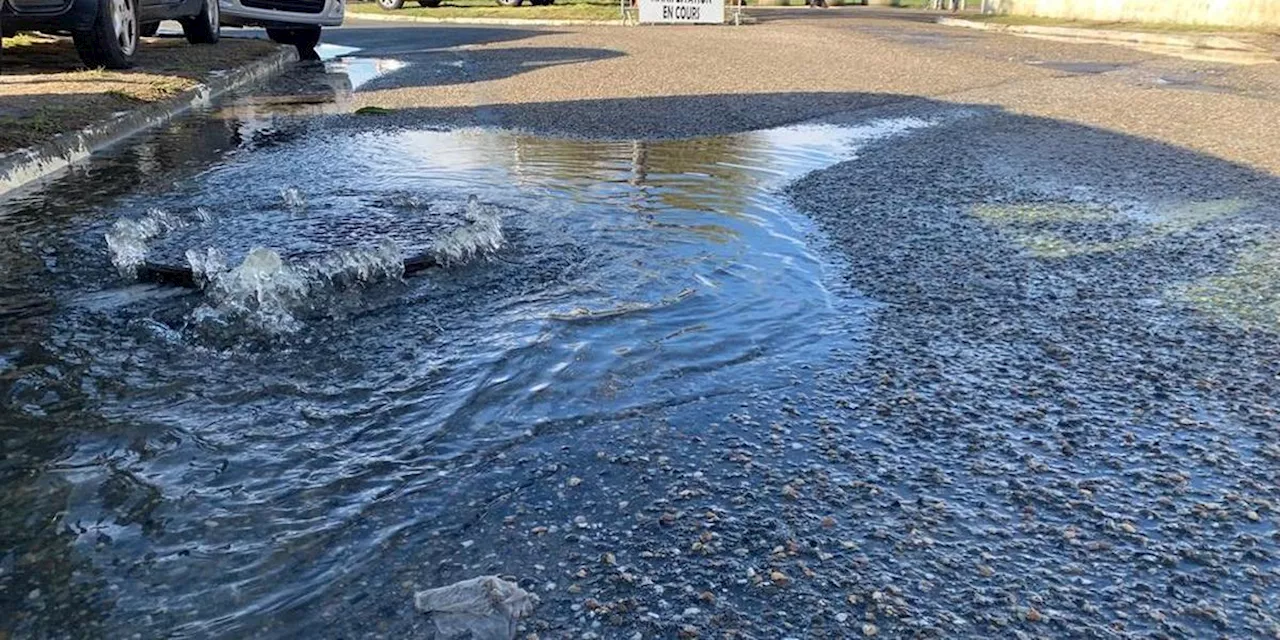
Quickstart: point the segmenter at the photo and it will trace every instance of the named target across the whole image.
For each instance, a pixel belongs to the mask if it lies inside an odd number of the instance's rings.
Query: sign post
[[[725,20],[725,0],[638,0],[639,23],[676,24],[722,24]]]

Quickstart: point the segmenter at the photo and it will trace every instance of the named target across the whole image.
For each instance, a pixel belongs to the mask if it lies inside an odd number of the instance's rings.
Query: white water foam
[[[374,246],[336,251],[320,257],[293,262],[285,259],[275,250],[262,247],[254,247],[239,265],[228,269],[223,253],[215,248],[187,251],[187,260],[198,282],[209,296],[209,303],[198,310],[197,319],[215,319],[240,318],[252,325],[273,333],[296,331],[300,326],[295,312],[322,299],[324,292],[355,284],[364,284],[400,278],[403,274],[404,259],[400,248],[391,240],[383,240]]]
[[[154,207],[139,219],[124,218],[116,221],[105,235],[106,241],[113,265],[124,275],[130,277],[136,274],[137,267],[145,261],[150,250],[150,242],[175,229],[186,226],[186,222],[180,217]]]
[[[253,247],[239,264],[233,264],[224,250],[216,247],[190,248],[184,254],[196,284],[205,290],[209,300],[197,311],[197,320],[240,318],[252,325],[274,332],[295,330],[299,325],[294,313],[305,307],[314,307],[327,291],[403,278],[406,254],[396,242],[384,237],[371,244],[299,258],[287,258],[277,249],[261,246]],[[471,196],[458,214],[462,221],[428,244],[426,251],[445,267],[492,255],[504,245],[500,209]],[[139,219],[119,219],[105,236],[114,265],[126,276],[135,277],[139,266],[146,262],[153,243],[177,229],[213,221],[213,216],[201,207],[185,218],[155,208]],[[305,199],[295,187],[280,190],[286,206],[293,209],[305,207]],[[430,206],[416,197],[405,196],[402,205],[417,209]]]
[[[213,258],[201,263],[202,275],[207,279],[205,286],[212,303],[197,310],[197,319],[216,317],[220,320],[228,316],[242,317],[259,327],[270,332],[288,332],[296,330],[299,324],[292,311],[307,295],[311,287],[305,274],[287,263],[276,251],[256,246],[237,267],[218,271],[208,271],[209,267],[216,266],[220,257],[216,249],[208,249],[203,256],[196,252],[188,252],[189,259],[195,254],[198,260],[192,262],[193,271],[201,258]]]
[[[371,247],[336,251],[303,267],[308,273],[335,285],[348,282],[369,283],[381,280],[397,279],[403,276],[404,268],[404,256],[399,246],[388,238]]]
[[[466,262],[472,259],[489,255],[499,250],[505,242],[502,230],[500,211],[495,207],[480,203],[477,197],[472,195],[468,200],[463,213],[466,223],[451,230],[431,243],[430,251],[441,265],[454,265]]]
[[[188,249],[185,255],[193,274],[194,280],[202,286],[227,270],[227,260],[225,255],[220,249],[209,247],[201,251],[193,249]]]
[[[286,208],[293,211],[300,211],[306,208],[307,202],[305,195],[297,188],[291,186],[280,190],[281,198]]]

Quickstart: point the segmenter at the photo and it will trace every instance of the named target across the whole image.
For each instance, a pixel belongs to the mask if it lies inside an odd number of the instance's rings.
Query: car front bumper
[[[48,32],[77,31],[86,30],[91,28],[97,16],[99,0],[4,0],[2,9],[4,32],[28,30],[38,30]]]
[[[343,0],[219,0],[222,25],[237,26],[285,27],[302,25],[315,26],[339,26],[344,22],[345,6]]]

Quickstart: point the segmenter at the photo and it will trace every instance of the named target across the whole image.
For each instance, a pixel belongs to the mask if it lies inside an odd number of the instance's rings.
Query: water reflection
[[[382,540],[451,506],[448,483],[521,442],[633,414],[786,384],[785,367],[818,361],[830,348],[857,346],[866,301],[835,284],[819,238],[776,194],[789,178],[853,155],[859,143],[931,124],[909,118],[854,127],[809,127],[685,141],[588,143],[493,130],[326,132],[250,96],[212,114],[194,114],[70,173],[48,188],[5,201],[0,222],[0,436],[7,450],[0,476],[6,546],[0,559],[3,605],[24,614],[0,621],[0,629],[14,636],[46,635],[70,623],[113,637],[167,633],[289,636],[299,606],[316,598],[336,576],[376,553]],[[374,241],[373,212],[388,222],[473,196],[500,211],[505,243],[492,259],[461,264],[418,279],[339,288],[298,301],[299,330],[281,336],[210,310],[208,297],[130,283],[111,268],[102,238],[113,221],[157,208],[182,214],[203,206],[227,223],[227,231],[279,250],[292,246],[271,216],[293,214],[298,224],[347,229],[351,241]],[[307,202],[300,211],[282,211],[280,192],[295,186]],[[308,79],[341,94],[327,72]]]

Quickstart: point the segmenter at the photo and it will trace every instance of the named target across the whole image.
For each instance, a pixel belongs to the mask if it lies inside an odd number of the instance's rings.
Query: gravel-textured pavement
[[[849,284],[879,302],[864,353],[835,352],[812,368],[791,372],[792,387],[747,392],[754,400],[723,406],[714,400],[653,416],[627,416],[585,431],[542,433],[454,492],[472,498],[431,530],[392,538],[380,580],[363,571],[341,588],[350,598],[319,607],[316,628],[347,635],[431,633],[426,620],[405,615],[410,590],[490,572],[515,576],[544,601],[523,630],[530,638],[1149,637],[1280,637],[1280,564],[1279,299],[1280,73],[1275,64],[1242,66],[1188,60],[1115,46],[1086,46],[951,30],[885,12],[845,9],[823,13],[773,12],[759,26],[731,29],[600,29],[481,33],[467,46],[405,50],[373,29],[344,30],[337,41],[418,63],[358,94],[358,103],[393,108],[387,126],[493,125],[571,137],[660,138],[708,135],[814,119],[851,123],[904,115],[937,120],[931,128],[863,149],[858,159],[810,174],[787,189],[794,206],[815,218],[839,251]]]
[[[823,355],[721,393],[613,412],[572,412],[513,434],[491,434],[461,398],[458,421],[493,439],[466,451],[440,434],[361,467],[363,438],[400,437],[374,403],[367,424],[338,447],[316,446],[298,476],[340,470],[334,493],[281,494],[307,503],[306,534],[273,539],[268,560],[294,588],[273,590],[243,572],[228,576],[224,597],[242,618],[182,628],[190,636],[251,624],[257,637],[434,638],[432,619],[413,611],[413,592],[487,574],[509,576],[542,600],[519,630],[519,638],[1103,638],[1280,637],[1280,125],[1280,64],[1228,65],[1120,47],[1051,42],[938,27],[918,14],[851,8],[763,12],[760,24],[737,28],[519,28],[350,26],[325,35],[329,42],[409,64],[360,87],[343,111],[373,105],[390,111],[309,116],[270,128],[230,162],[258,153],[322,173],[333,169],[302,142],[360,140],[376,153],[387,129],[493,125],[563,138],[658,139],[710,136],[812,120],[852,125],[910,121],[913,125],[858,149],[856,158],[809,173],[782,190],[788,204],[817,223],[811,247],[843,292],[865,300]],[[187,563],[212,572],[242,541],[219,546],[175,543],[119,570],[141,580]],[[56,629],[62,584],[6,594]],[[229,494],[281,481],[232,464]],[[409,368],[420,326],[385,329]],[[594,378],[582,375],[605,407],[630,381]],[[413,382],[413,373],[389,368],[369,396]],[[242,418],[266,447],[274,443],[269,414]],[[340,423],[344,408],[307,413],[307,430]],[[251,513],[216,514],[203,527],[217,534]],[[391,490],[360,501],[361,482],[385,477]],[[67,575],[94,603],[109,599],[78,573]],[[175,606],[146,617],[152,628],[185,615]],[[270,382],[287,399],[297,386],[284,371]],[[407,413],[439,399],[423,395],[393,407]],[[325,501],[350,499],[357,507],[335,517]],[[669,167],[701,149],[668,147]],[[221,487],[192,470],[183,481]],[[59,563],[33,552],[26,566]],[[307,362],[307,346],[280,359]],[[181,412],[203,407],[194,391]],[[429,466],[398,470],[400,458]]]
[[[1237,65],[1188,60],[1119,46],[1072,44],[977,32],[921,22],[915,15],[848,6],[817,13],[801,10],[769,10],[763,24],[741,27],[687,28],[443,28],[427,30],[365,25],[333,32],[328,41],[363,48],[362,55],[396,58],[417,63],[397,75],[376,81],[357,96],[360,104],[407,110],[388,120],[415,125],[426,121],[495,125],[591,137],[674,137],[759,128],[860,108],[870,103],[925,98],[947,103],[992,105],[1016,113],[1087,125],[1177,145],[1274,172],[1280,170],[1276,101],[1280,93],[1280,64]],[[668,109],[654,104],[654,99],[672,99]]]

